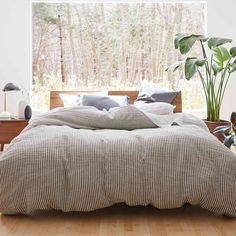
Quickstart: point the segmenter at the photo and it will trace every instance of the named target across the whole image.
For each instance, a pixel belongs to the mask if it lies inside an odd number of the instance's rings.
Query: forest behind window
[[[190,81],[185,81],[182,70],[173,72],[165,70],[168,66],[182,57],[174,48],[173,41],[174,35],[179,32],[205,34],[205,3],[125,3],[56,3],[34,2],[32,6],[32,70],[33,74],[32,85],[32,105],[34,109],[47,109],[49,105],[49,90],[74,90],[139,89],[142,80],[146,79],[166,88],[181,89],[183,96],[183,108],[188,109],[204,109],[204,98],[200,81],[197,77]],[[197,46],[193,49],[193,53],[199,55],[200,51]]]

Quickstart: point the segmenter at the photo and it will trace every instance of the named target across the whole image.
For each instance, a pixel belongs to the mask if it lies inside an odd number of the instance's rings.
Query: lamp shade
[[[18,86],[13,83],[8,83],[4,86],[3,90],[4,92],[11,91],[19,91],[20,89]]]

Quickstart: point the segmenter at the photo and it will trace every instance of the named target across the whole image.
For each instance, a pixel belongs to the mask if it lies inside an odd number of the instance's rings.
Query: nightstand
[[[0,139],[1,151],[3,151],[4,145],[10,143],[16,136],[20,134],[20,133],[28,124],[28,120],[22,119],[10,119],[8,120],[0,120]]]

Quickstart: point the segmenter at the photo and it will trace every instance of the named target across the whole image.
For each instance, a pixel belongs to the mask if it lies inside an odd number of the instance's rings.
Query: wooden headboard
[[[50,110],[59,107],[63,107],[63,103],[59,95],[60,93],[67,94],[76,94],[81,92],[92,93],[97,91],[50,91]],[[136,99],[138,95],[138,91],[108,91],[108,95],[126,95],[130,97],[129,102],[131,104],[133,104]],[[182,112],[182,98],[181,93],[180,91],[172,103],[172,105],[175,105],[176,107],[174,111],[175,113],[178,112]]]

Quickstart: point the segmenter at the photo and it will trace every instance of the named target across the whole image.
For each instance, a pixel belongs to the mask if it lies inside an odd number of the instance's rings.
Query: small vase
[[[32,110],[30,106],[28,104],[25,108],[24,113],[25,119],[28,120],[31,118],[32,114]]]

